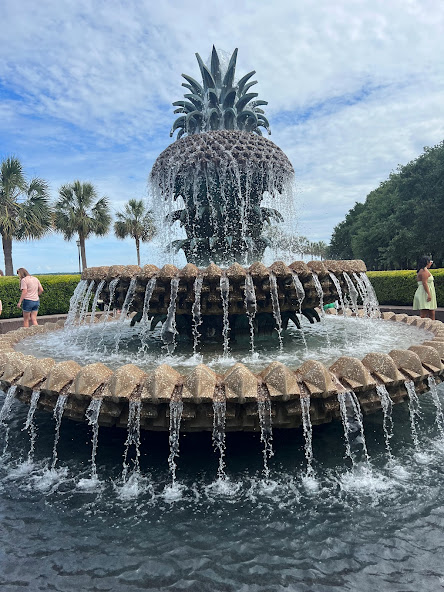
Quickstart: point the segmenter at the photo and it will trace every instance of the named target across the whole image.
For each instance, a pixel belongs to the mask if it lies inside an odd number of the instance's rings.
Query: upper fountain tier
[[[261,259],[269,241],[263,233],[264,225],[273,219],[282,223],[282,215],[277,209],[260,206],[265,197],[291,204],[294,200],[294,169],[283,151],[270,141],[262,137],[260,126],[270,130],[261,107],[267,102],[256,100],[257,94],[247,92],[256,81],[247,82],[254,72],[249,73],[236,83],[234,79],[237,49],[233,54],[227,69],[223,72],[217,52],[213,47],[210,70],[197,57],[202,76],[202,85],[186,75],[186,87],[192,92],[185,95],[186,100],[173,103],[182,114],[175,122],[172,132],[180,128],[178,140],[161,153],[154,165],[150,177],[151,190],[156,208],[164,203],[167,228],[178,221],[186,233],[186,239],[173,241],[172,245],[176,250],[183,249],[188,262],[203,266],[212,263],[228,265],[234,262],[248,264]],[[182,200],[184,207],[177,206]]]
[[[189,263],[182,270],[170,264],[160,269],[153,265],[97,267],[84,270],[81,279],[97,282],[102,300],[112,308],[137,311],[136,322],[149,312],[153,328],[160,322],[165,322],[169,313],[176,318],[178,331],[191,334],[197,305],[199,315],[220,334],[225,301],[226,311],[231,327],[232,334],[242,332],[247,312],[256,317],[257,332],[273,332],[277,307],[284,330],[289,320],[299,326],[298,313],[302,313],[311,321],[320,320],[314,308],[339,300],[338,291],[349,294],[350,288],[346,280],[347,274],[361,274],[367,270],[363,261],[312,261],[307,264],[298,260],[288,266],[278,261],[269,267],[257,262],[246,269],[237,263],[224,270],[212,263],[202,270]],[[174,299],[174,311],[170,306]]]

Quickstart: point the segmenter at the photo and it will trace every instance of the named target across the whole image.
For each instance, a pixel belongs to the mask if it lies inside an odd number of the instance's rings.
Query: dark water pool
[[[303,431],[274,431],[274,457],[269,460],[270,480],[263,481],[262,445],[258,434],[227,434],[226,482],[216,482],[218,456],[212,449],[211,434],[181,435],[176,485],[172,488],[168,464],[168,433],[142,433],[141,443],[140,474],[132,474],[124,485],[121,479],[126,432],[100,428],[97,459],[98,483],[90,482],[91,427],[63,420],[61,428],[56,469],[50,471],[54,440],[54,418],[42,412],[36,412],[37,439],[33,463],[27,461],[29,438],[23,428],[28,408],[15,401],[8,425],[9,435],[0,425],[0,452],[8,438],[0,468],[0,591],[177,591],[210,592],[389,591],[410,592],[444,590],[444,446],[435,423],[435,408],[430,394],[420,396],[422,417],[418,424],[419,448],[413,446],[407,404],[396,406],[393,411],[394,435],[391,442],[394,458],[389,463],[385,448],[381,413],[364,418],[370,465],[352,465],[344,457],[343,429],[340,422],[313,428],[314,479],[306,480]],[[443,401],[444,389],[439,388],[439,396]]]

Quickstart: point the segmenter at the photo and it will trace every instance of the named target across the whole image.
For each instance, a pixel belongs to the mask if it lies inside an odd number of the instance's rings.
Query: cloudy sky
[[[424,146],[433,146],[444,139],[444,5],[441,0],[312,0],[237,1],[188,2],[133,0],[3,0],[0,72],[0,157],[19,156],[28,175],[48,179],[54,199],[61,185],[76,179],[93,182],[101,195],[107,195],[116,211],[130,198],[147,198],[147,177],[158,154],[170,144],[169,130],[174,119],[172,102],[182,97],[181,72],[200,80],[195,51],[206,61],[213,45],[230,53],[238,46],[237,76],[256,70],[258,97],[269,102],[265,110],[273,131],[270,139],[286,152],[296,171],[297,196],[295,228],[310,239],[329,241],[333,229],[357,200],[361,201],[400,164],[405,164],[420,154]],[[75,271],[78,267],[76,242],[66,242],[59,236],[53,235],[39,242],[13,244],[14,265],[27,267],[31,272]],[[109,237],[87,241],[87,257],[89,266],[136,262],[134,243]],[[142,247],[143,263],[162,263],[157,244]]]

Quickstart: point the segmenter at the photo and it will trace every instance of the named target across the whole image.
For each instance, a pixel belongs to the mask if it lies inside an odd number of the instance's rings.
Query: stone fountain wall
[[[76,420],[85,420],[85,412],[93,399],[102,398],[99,425],[127,427],[130,400],[141,400],[141,429],[168,430],[170,402],[182,400],[183,404],[181,431],[211,430],[213,426],[213,402],[226,401],[226,430],[259,430],[258,400],[270,399],[271,404],[273,427],[294,428],[302,424],[301,398],[310,395],[310,415],[313,424],[325,423],[340,417],[338,394],[353,390],[357,396],[363,413],[371,413],[381,408],[381,402],[376,390],[377,385],[385,385],[393,402],[398,403],[407,398],[406,381],[413,381],[417,393],[428,389],[428,378],[434,375],[436,382],[441,382],[444,369],[444,325],[440,322],[413,316],[384,313],[385,322],[403,322],[433,332],[433,339],[420,345],[413,345],[407,350],[392,350],[389,354],[369,353],[361,360],[351,357],[341,357],[328,368],[316,360],[309,360],[295,370],[275,361],[257,375],[238,362],[221,376],[203,364],[196,366],[190,374],[182,375],[170,366],[162,365],[149,374],[131,364],[123,366],[114,372],[102,363],[96,363],[82,367],[73,361],[55,362],[52,358],[39,359],[15,351],[14,346],[22,339],[49,331],[63,329],[63,322],[14,331],[0,337],[0,383],[3,389],[16,385],[16,397],[28,404],[33,390],[40,390],[39,408],[53,412],[60,393],[68,396],[64,416]]]
[[[195,298],[194,289],[194,281],[199,275],[203,280],[201,298],[201,315],[223,315],[220,280],[223,275],[229,279],[229,314],[245,314],[245,281],[247,274],[251,276],[254,285],[258,312],[273,313],[270,283],[270,275],[275,275],[278,288],[279,307],[281,312],[293,311],[299,313],[299,300],[293,279],[296,274],[302,285],[305,293],[302,308],[316,308],[321,302],[313,279],[313,272],[317,273],[323,292],[323,304],[332,303],[338,299],[338,293],[328,272],[336,273],[344,294],[349,290],[341,272],[354,273],[366,272],[365,264],[358,260],[344,261],[312,261],[308,263],[296,261],[288,266],[279,260],[268,267],[261,263],[255,263],[248,268],[236,263],[225,270],[212,263],[203,270],[190,263],[181,269],[169,264],[160,269],[153,265],[146,265],[142,268],[135,266],[92,267],[83,271],[82,278],[86,280],[107,281],[100,295],[105,303],[109,303],[109,285],[112,280],[119,278],[113,307],[122,308],[131,279],[137,278],[136,291],[129,310],[142,310],[147,282],[156,276],[156,285],[150,301],[150,314],[166,314],[170,303],[171,281],[174,277],[179,279],[178,295],[176,305],[176,315],[190,315]]]

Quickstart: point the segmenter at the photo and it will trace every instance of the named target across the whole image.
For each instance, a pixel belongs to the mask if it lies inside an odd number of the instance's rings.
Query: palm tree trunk
[[[5,267],[5,275],[10,276],[14,275],[13,271],[12,252],[12,238],[6,235],[2,235],[2,242],[4,255]]]
[[[139,238],[136,237],[135,240],[136,244],[137,258],[137,264],[140,268],[140,243]]]
[[[85,239],[83,235],[79,235],[80,247],[81,253],[82,267],[82,271],[86,269],[87,267],[86,257],[85,246]]]

